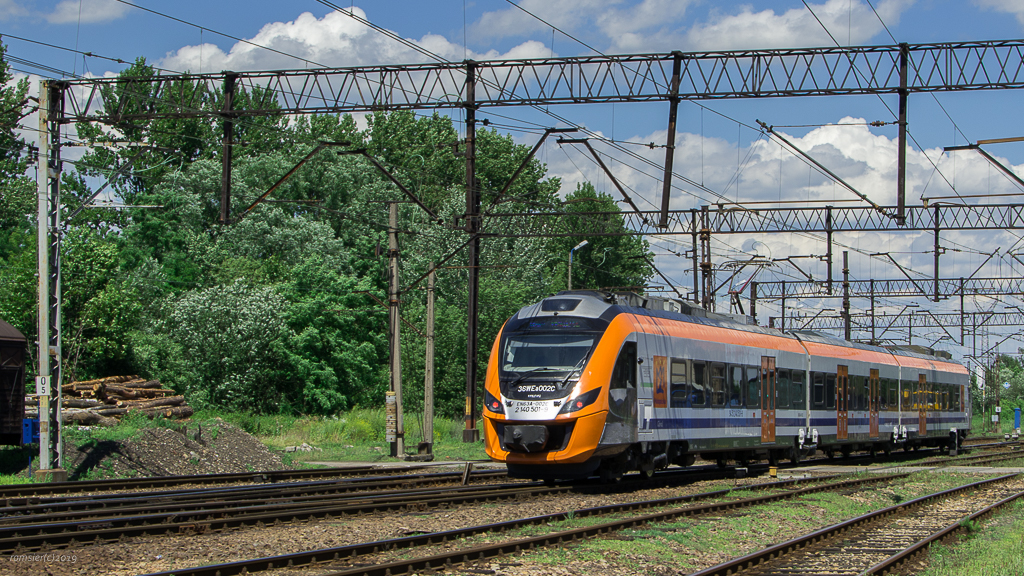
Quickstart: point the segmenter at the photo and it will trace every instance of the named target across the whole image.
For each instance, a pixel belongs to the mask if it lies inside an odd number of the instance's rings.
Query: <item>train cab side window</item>
[[[825,396],[826,408],[835,410],[837,397],[836,396],[837,391],[836,384],[836,374],[828,373],[825,377]]]
[[[671,363],[670,400],[670,407],[684,407],[688,406],[688,399],[687,364],[685,360],[676,358],[672,358]]]
[[[791,389],[790,371],[786,369],[779,369],[777,372],[777,408],[789,408],[791,401],[790,397]]]
[[[759,367],[746,366],[745,369],[746,373],[747,391],[746,399],[748,408],[759,408],[761,397],[761,386],[760,379],[761,371]]]
[[[813,406],[816,408],[823,408],[825,400],[824,374],[819,372],[813,372]]]
[[[733,365],[729,367],[730,374],[729,391],[729,406],[734,407],[739,407],[743,406],[743,387],[745,381],[744,376],[744,367]]]
[[[691,382],[690,405],[693,407],[705,407],[707,404],[707,397],[708,381],[706,367],[704,362],[693,361],[693,378]]]
[[[711,363],[710,377],[712,400],[712,406],[719,407],[726,405],[726,368],[724,364],[718,363]]]
[[[623,389],[636,386],[637,346],[636,342],[626,342],[623,346],[616,361],[612,374],[610,385],[610,390]]]
[[[802,370],[793,370],[791,373],[791,391],[790,396],[792,409],[805,409],[806,387],[806,372]]]

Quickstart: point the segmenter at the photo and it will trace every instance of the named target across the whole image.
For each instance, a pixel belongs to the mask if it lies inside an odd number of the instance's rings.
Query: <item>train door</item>
[[[873,439],[879,437],[879,406],[880,402],[879,381],[879,369],[870,369],[869,384],[869,437]]]
[[[761,443],[775,443],[776,391],[777,383],[775,357],[762,356],[761,379]]]
[[[837,369],[836,401],[837,417],[837,440],[848,440],[848,410],[849,384],[848,367],[839,365]]]
[[[929,396],[926,375],[920,373],[918,387],[918,400],[919,430],[918,434],[923,437],[927,435],[927,415]]]

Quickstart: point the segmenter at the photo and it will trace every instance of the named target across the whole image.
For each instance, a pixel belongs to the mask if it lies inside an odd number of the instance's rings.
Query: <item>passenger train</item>
[[[611,482],[634,470],[646,475],[671,464],[690,465],[699,457],[716,463],[792,460],[820,451],[828,455],[915,449],[923,446],[956,447],[970,430],[969,372],[947,356],[918,347],[886,348],[855,343],[808,331],[782,331],[755,325],[746,317],[712,313],[677,300],[583,290],[562,292],[520,310],[505,323],[493,345],[486,375],[483,413],[486,450],[491,458],[506,463],[511,476],[538,479],[577,479],[596,474]]]

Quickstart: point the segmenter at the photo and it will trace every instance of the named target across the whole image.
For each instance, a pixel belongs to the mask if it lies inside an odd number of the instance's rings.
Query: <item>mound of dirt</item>
[[[201,425],[189,423],[177,429],[157,427],[140,429],[133,437],[124,440],[88,441],[79,446],[65,445],[65,466],[71,478],[163,476],[280,470],[286,468],[278,455],[272,453],[255,437],[229,424],[220,421]]]

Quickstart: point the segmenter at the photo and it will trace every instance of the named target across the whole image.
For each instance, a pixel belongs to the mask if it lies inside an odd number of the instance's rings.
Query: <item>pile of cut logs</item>
[[[187,405],[183,396],[173,395],[175,391],[162,388],[159,380],[147,380],[133,376],[114,376],[93,380],[73,382],[62,386],[62,418],[65,423],[74,422],[82,424],[107,426],[117,424],[119,418],[130,411],[138,411],[152,418],[161,415],[168,418],[183,419],[193,415],[193,408]]]

